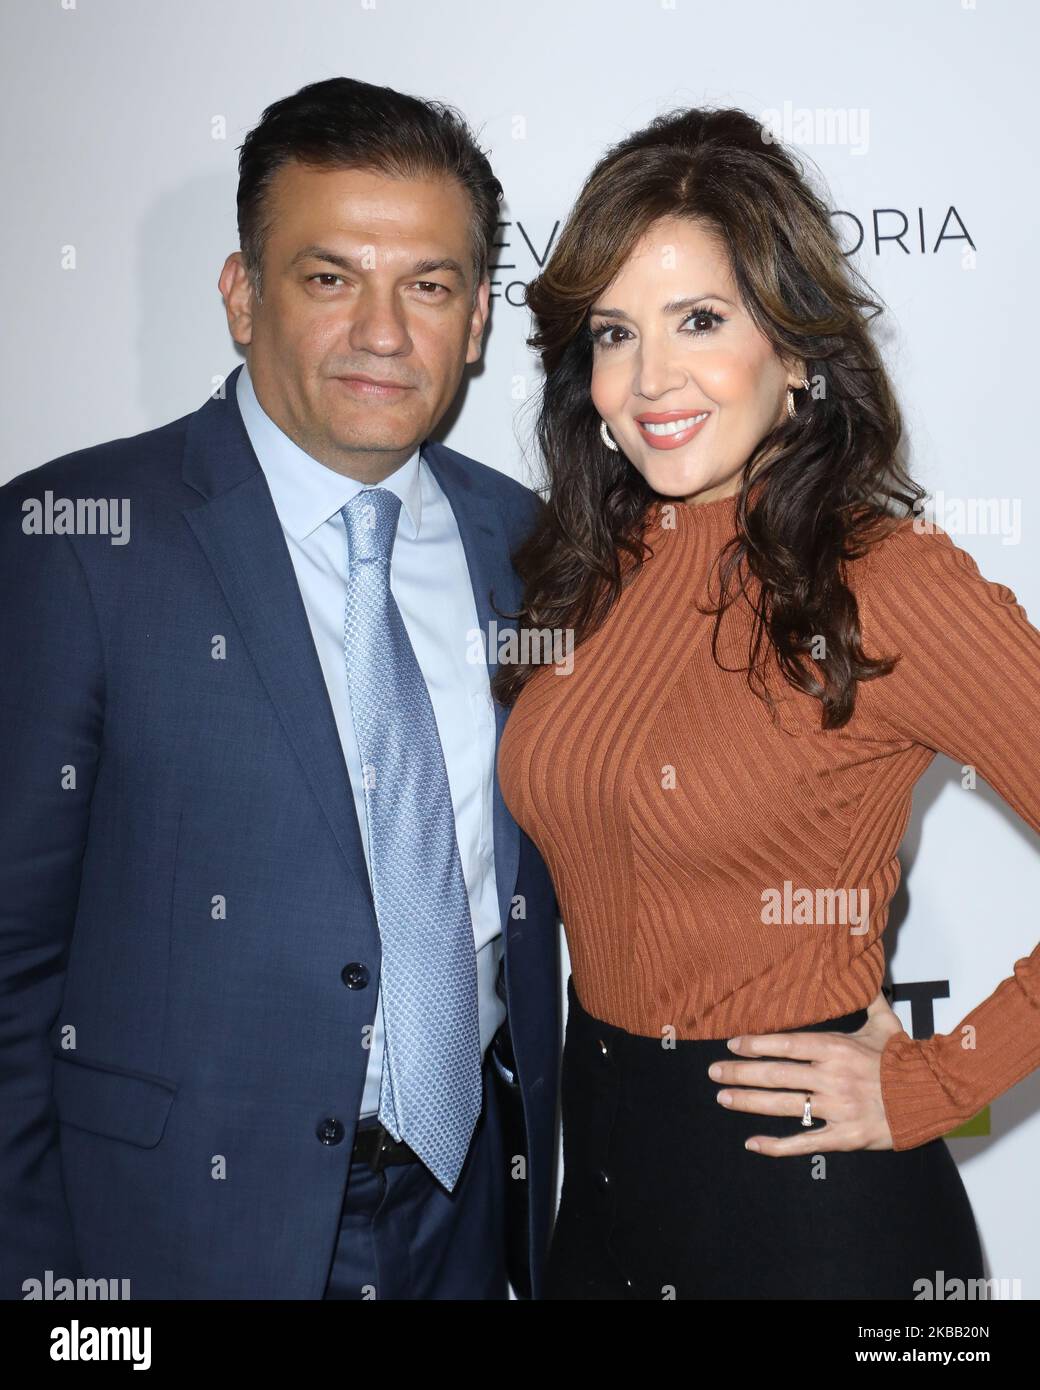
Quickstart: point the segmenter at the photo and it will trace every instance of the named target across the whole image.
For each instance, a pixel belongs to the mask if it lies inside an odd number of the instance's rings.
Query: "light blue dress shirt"
[[[480,627],[467,562],[451,505],[418,451],[379,484],[401,497],[402,504],[392,557],[390,583],[429,693],[442,745],[455,817],[457,840],[474,929],[482,1053],[505,1018],[507,1008],[494,987],[504,946],[495,878],[492,821],[496,726],[486,664],[467,659],[474,645],[466,636]],[[340,510],[366,483],[335,472],[299,448],[262,409],[245,364],[237,382],[237,400],[247,433],[264,474],[283,530],[326,683],[352,787],[365,856],[371,873],[362,769],[349,702],[343,634],[348,568],[346,529]],[[383,1022],[379,990],[360,1115],[377,1115],[383,1055]]]

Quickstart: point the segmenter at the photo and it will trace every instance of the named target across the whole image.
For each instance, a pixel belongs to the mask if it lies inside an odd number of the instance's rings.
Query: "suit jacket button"
[[[341,978],[349,989],[360,989],[366,987],[370,977],[369,969],[362,962],[349,962],[341,972]]]
[[[597,1039],[597,1044],[602,1056],[606,1060],[610,1060],[610,1050],[608,1044],[602,1039]]]
[[[345,1127],[337,1118],[326,1117],[319,1124],[316,1131],[318,1139],[324,1144],[331,1145],[339,1144],[343,1140],[345,1133]]]
[[[609,1175],[606,1171],[601,1169],[597,1175],[597,1179],[603,1189],[609,1189],[611,1180]]]

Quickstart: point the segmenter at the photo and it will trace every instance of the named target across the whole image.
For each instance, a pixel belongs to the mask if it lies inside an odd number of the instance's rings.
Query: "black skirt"
[[[744,1140],[755,1134],[782,1136],[804,1133],[800,1118],[738,1113],[716,1102],[721,1085],[706,1074],[711,1061],[734,1058],[724,1040],[680,1040],[666,1049],[658,1038],[634,1035],[590,1016],[579,1002],[571,977],[568,982],[568,1013],[562,1075],[564,1166],[562,1195],[549,1255],[544,1296],[550,1299],[907,1299],[955,1296],[951,1281],[985,1279],[978,1233],[967,1193],[946,1143],[941,1138],[908,1150],[834,1152],[778,1158],[744,1150]],[[866,1009],[791,1031],[855,1031],[867,1021]]]

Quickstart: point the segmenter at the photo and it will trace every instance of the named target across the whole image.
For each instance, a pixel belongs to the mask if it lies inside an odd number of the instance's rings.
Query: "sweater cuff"
[[[911,1149],[942,1136],[973,1117],[978,1108],[972,1106],[966,1114],[944,1087],[930,1060],[935,1039],[919,1040],[895,1032],[888,1040],[882,1052],[880,1076],[883,1105],[895,1150]]]

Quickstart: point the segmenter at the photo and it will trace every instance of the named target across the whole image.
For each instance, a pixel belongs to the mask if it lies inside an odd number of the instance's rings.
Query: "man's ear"
[[[252,280],[248,273],[241,251],[235,251],[227,257],[218,280],[218,285],[224,302],[229,330],[235,342],[243,346],[250,345],[252,337],[252,322],[255,306]]]
[[[484,276],[477,289],[477,298],[471,314],[466,359],[467,364],[478,361],[481,357],[483,335],[489,313],[490,283],[490,276]]]

